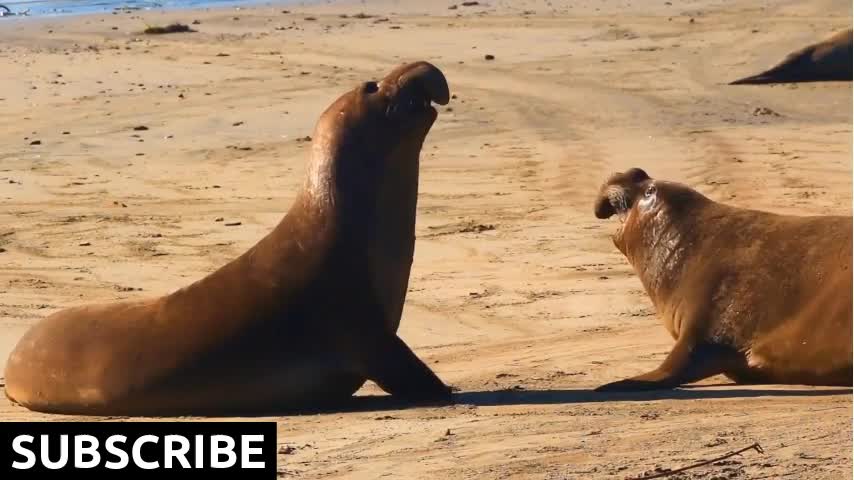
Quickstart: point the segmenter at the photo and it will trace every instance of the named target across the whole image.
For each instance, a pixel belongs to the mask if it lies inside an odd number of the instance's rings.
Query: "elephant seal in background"
[[[407,289],[413,255],[420,150],[438,114],[430,103],[448,104],[449,87],[441,71],[426,61],[397,67],[380,82],[366,82],[340,97],[322,114],[315,128],[307,178],[293,205],[274,230],[238,258],[192,284],[160,298],[82,306],[56,312],[30,328],[11,353],[5,371],[7,396],[15,403],[39,412],[97,415],[213,415],[251,411],[310,408],[347,399],[369,378],[390,394],[411,401],[442,401],[450,399],[450,390],[396,335]]]
[[[852,81],[852,28],[834,34],[823,41],[807,46],[790,54],[780,63],[767,71],[731,82],[729,85],[825,81]]]
[[[600,386],[597,391],[624,391],[669,389],[721,373],[738,383],[763,383],[846,386],[852,383],[852,220],[850,216],[788,216],[720,204],[681,184],[652,179],[640,168],[612,175],[601,188],[595,203],[595,216],[603,220],[617,214],[623,222],[612,239],[636,271],[661,320],[677,343],[659,368],[639,376]]]

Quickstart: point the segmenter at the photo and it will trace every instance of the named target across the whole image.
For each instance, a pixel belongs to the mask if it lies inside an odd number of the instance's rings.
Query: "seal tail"
[[[731,85],[767,84],[772,83],[777,83],[794,82],[799,80],[797,73],[793,72],[794,64],[796,59],[788,58],[785,61],[773,67],[758,74],[742,78],[729,83]]]
[[[810,56],[812,53],[812,49],[791,53],[784,59],[772,67],[758,74],[746,77],[730,82],[730,85],[784,83],[803,81],[814,75],[812,71]]]

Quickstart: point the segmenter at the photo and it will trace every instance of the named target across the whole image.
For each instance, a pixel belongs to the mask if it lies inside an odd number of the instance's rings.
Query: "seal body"
[[[823,81],[852,81],[852,28],[834,34],[822,41],[805,47],[790,54],[778,64],[767,71],[731,82],[730,85],[784,83]]]
[[[622,221],[613,241],[637,272],[663,323],[677,343],[659,368],[640,376],[601,386],[600,391],[636,390],[671,388],[722,373],[738,383],[761,383],[827,385],[852,385],[852,218],[843,216],[789,216],[719,204],[684,185],[651,179],[643,170],[637,168],[611,176],[603,185],[595,206],[596,217],[605,218],[618,214]]]
[[[158,298],[67,308],[41,320],[24,335],[10,355],[6,368],[6,394],[12,401],[32,410],[53,413],[104,415],[204,415],[323,407],[347,399],[369,378],[387,392],[412,401],[449,399],[451,390],[396,335],[405,298],[414,249],[414,234],[420,149],[437,115],[430,102],[448,103],[448,85],[441,71],[427,62],[399,66],[378,83],[368,81],[337,99],[322,115],[315,128],[307,178],[289,211],[273,230],[242,255],[192,284]]]

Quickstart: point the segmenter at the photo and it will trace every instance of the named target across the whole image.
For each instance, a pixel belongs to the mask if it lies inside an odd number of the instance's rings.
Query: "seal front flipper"
[[[415,401],[450,401],[452,397],[450,387],[446,386],[430,368],[414,354],[410,348],[395,334],[388,334],[376,339],[370,354],[364,359],[365,375],[389,394]]]
[[[681,385],[694,382],[719,374],[742,368],[745,363],[744,356],[728,347],[712,344],[704,344],[694,345],[690,342],[680,339],[662,364],[654,370],[638,376],[623,380],[606,384],[594,389],[599,392],[638,391],[672,389]]]

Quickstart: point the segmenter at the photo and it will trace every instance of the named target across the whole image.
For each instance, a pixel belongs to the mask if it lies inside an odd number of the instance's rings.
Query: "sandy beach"
[[[852,215],[852,91],[850,82],[765,86],[727,86],[727,82],[766,69],[791,51],[851,25],[852,4],[839,0],[780,1],[496,0],[448,9],[455,2],[375,1],[94,15],[0,20],[0,365],[28,326],[56,310],[88,302],[162,295],[202,277],[249,248],[282,218],[304,176],[311,132],[320,113],[342,93],[407,61],[428,60],[443,70],[455,96],[441,111],[422,152],[415,260],[399,335],[446,381],[458,389],[455,406],[399,409],[373,383],[365,384],[351,411],[278,417],[281,478],[621,479],[709,459],[758,442],[763,448],[672,477],[686,479],[852,479],[852,389],[791,386],[736,386],[722,376],[703,381],[700,387],[640,394],[600,394],[593,387],[655,368],[673,346],[637,276],[609,239],[617,220],[596,220],[592,209],[597,189],[609,173],[638,166],[654,177],[685,183],[720,202],[781,213]],[[93,419],[34,414],[0,397],[0,421]],[[196,33],[151,36],[138,33],[147,26],[174,22],[190,23]]]

